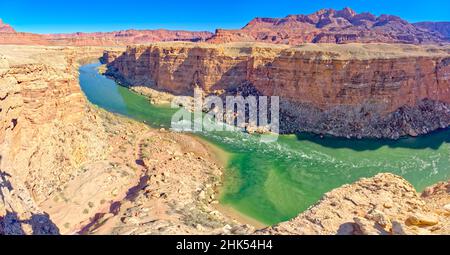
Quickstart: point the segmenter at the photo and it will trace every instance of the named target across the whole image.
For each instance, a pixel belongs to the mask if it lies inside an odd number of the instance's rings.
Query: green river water
[[[417,138],[404,138],[396,141],[368,139],[359,140],[327,137],[321,138],[312,134],[282,135],[275,143],[259,143],[259,137],[241,132],[210,132],[196,133],[197,136],[217,146],[229,154],[224,177],[224,187],[220,195],[220,202],[233,208],[243,214],[268,225],[288,220],[318,201],[324,193],[344,184],[353,182],[362,177],[369,177],[381,172],[391,172],[402,176],[412,183],[418,191],[439,181],[450,179],[450,128]],[[112,112],[145,122],[154,127],[169,127],[172,114],[178,110],[150,104],[147,98],[132,92],[126,88],[118,85],[112,80],[98,74],[97,68],[100,64],[83,65],[80,69],[80,86],[90,102]]]

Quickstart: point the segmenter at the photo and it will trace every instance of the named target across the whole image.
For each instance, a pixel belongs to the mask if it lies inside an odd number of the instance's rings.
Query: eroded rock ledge
[[[355,137],[398,138],[405,135],[415,136],[450,126],[450,55],[448,46],[424,46],[377,44],[319,45],[309,44],[293,47],[279,45],[235,43],[217,45],[182,43],[160,43],[147,46],[129,46],[125,52],[115,51],[104,52],[103,61],[108,64],[108,74],[114,76],[124,84],[131,86],[145,86],[179,95],[191,95],[194,87],[198,87],[211,94],[231,94],[237,91],[269,96],[279,96],[282,116],[281,131],[285,133],[304,131],[347,137]]]
[[[450,182],[442,182],[428,188],[421,194],[417,193],[413,186],[401,177],[391,174],[383,173],[370,178],[364,178],[352,184],[344,185],[325,194],[319,202],[303,213],[291,220],[257,232],[263,234],[346,234],[384,235],[391,234],[397,235],[414,234],[450,234]]]
[[[0,193],[0,233],[11,234],[33,233],[38,234],[54,234],[68,232],[74,225],[54,224],[48,213],[48,209],[40,205],[50,198],[63,191],[68,183],[82,173],[81,168],[87,169],[91,168],[90,163],[103,160],[109,145],[105,142],[107,134],[91,108],[87,107],[86,101],[78,84],[78,63],[98,58],[103,49],[98,48],[82,48],[1,46],[0,51]]]

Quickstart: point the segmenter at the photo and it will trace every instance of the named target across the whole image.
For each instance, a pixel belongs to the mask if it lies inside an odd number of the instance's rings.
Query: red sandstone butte
[[[215,43],[222,43],[239,41],[250,42],[254,41],[281,44],[289,44],[294,45],[304,43],[347,43],[351,42],[370,43],[376,42],[389,43],[411,43],[415,44],[428,43],[434,43],[448,41],[448,38],[443,33],[439,33],[432,23],[414,25],[396,16],[388,15],[384,15],[376,16],[370,13],[357,13],[348,7],[341,10],[323,9],[308,15],[289,15],[283,18],[256,18],[251,21],[241,29],[235,30],[231,30],[217,29],[215,35],[207,41]],[[444,26],[443,24],[437,25],[440,27]]]
[[[6,32],[10,33],[14,33],[15,31],[10,25],[3,23],[2,19],[0,19],[0,33]]]

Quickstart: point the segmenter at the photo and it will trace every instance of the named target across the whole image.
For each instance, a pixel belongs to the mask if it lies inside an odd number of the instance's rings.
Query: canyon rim
[[[0,19],[0,235],[75,235],[275,235],[395,235],[450,234],[450,51],[449,22],[411,22],[394,15],[376,15],[347,8],[339,10],[326,8],[310,14],[298,14],[277,18],[256,17],[239,29],[217,29],[213,32],[207,31],[156,29],[118,29],[113,32],[41,33],[23,32]],[[173,98],[187,99],[176,106],[192,110],[191,102],[195,90],[201,91],[204,96],[258,98],[255,104],[261,106],[263,97],[279,97],[279,140],[270,144],[260,143],[258,138],[272,130],[248,122],[241,131],[173,132],[169,121],[178,108],[170,108]],[[249,106],[238,114],[232,106],[231,110],[220,115],[242,116],[248,121]],[[212,107],[200,105],[201,111],[210,111]],[[268,106],[276,105],[272,98]]]

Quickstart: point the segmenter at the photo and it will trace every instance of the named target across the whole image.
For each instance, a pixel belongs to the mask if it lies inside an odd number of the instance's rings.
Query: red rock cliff
[[[189,94],[196,85],[208,93],[221,93],[240,86],[251,87],[263,95],[280,96],[284,119],[282,124],[285,132],[294,132],[300,130],[306,130],[343,136],[397,137],[406,134],[415,135],[425,133],[440,127],[445,127],[450,123],[448,103],[450,103],[450,87],[449,83],[450,63],[448,48],[377,44],[365,45],[354,44],[348,45],[307,45],[296,47],[244,44],[204,45],[163,43],[150,46],[129,47],[123,55],[117,53],[105,53],[104,58],[109,64],[110,73],[132,85],[144,85],[178,94]],[[427,124],[430,118],[434,118],[433,124]]]
[[[414,26],[424,29],[434,32],[438,33],[448,40],[450,40],[450,22],[417,22],[419,23],[414,23]]]
[[[78,60],[90,58],[94,59],[101,55],[102,50],[98,48],[75,49],[61,48],[48,48],[12,46],[1,46],[0,54],[0,170],[10,175],[16,186],[23,185],[23,190],[28,190],[24,194],[29,192],[32,198],[25,207],[17,207],[18,212],[29,210],[34,202],[38,203],[64,185],[74,174],[76,167],[90,159],[97,159],[102,157],[104,147],[103,138],[104,134],[95,123],[95,117],[86,110],[86,100],[82,93],[78,84]],[[89,139],[99,145],[100,150],[88,146]],[[0,204],[0,218],[4,208]],[[16,189],[16,196],[23,200]],[[12,207],[14,201],[8,201]]]
[[[17,32],[9,25],[4,23],[0,20],[0,44],[31,45],[47,45],[70,46],[123,46],[133,44],[143,44],[162,41],[191,41],[195,42],[200,41],[204,41],[212,36],[212,33],[205,31],[197,31],[167,30],[163,29],[153,30],[126,30],[110,32],[77,33],[59,34],[40,34]]]
[[[256,18],[249,22],[243,29],[231,30],[218,29],[213,37],[207,41],[215,43],[221,43],[241,41],[254,41],[270,43],[295,45],[303,43],[347,43],[354,42],[371,43],[375,42],[398,43],[411,43],[415,44],[424,43],[442,42],[448,40],[446,36],[433,30],[425,29],[421,25],[416,26],[398,17],[390,15],[382,15],[378,17],[369,13],[362,13],[358,14],[350,8],[345,8],[342,10],[324,9],[308,15],[289,15],[283,18]]]

